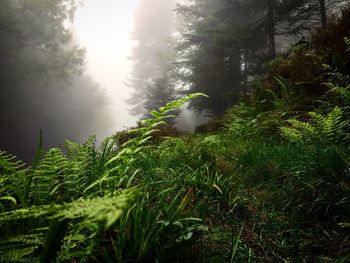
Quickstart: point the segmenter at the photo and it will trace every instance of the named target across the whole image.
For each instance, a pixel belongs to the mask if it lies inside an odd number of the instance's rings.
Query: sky
[[[134,44],[130,39],[131,32],[133,31],[133,22],[138,0],[84,0],[84,5],[78,9],[75,17],[74,26],[77,39],[80,41],[81,45],[86,47],[87,53],[87,71],[105,90],[109,98],[110,104],[110,109],[112,113],[114,130],[121,130],[136,123],[136,119],[128,114],[128,105],[123,101],[130,96],[128,88],[126,87],[125,82],[130,75],[132,62],[127,57],[131,55],[131,51]]]

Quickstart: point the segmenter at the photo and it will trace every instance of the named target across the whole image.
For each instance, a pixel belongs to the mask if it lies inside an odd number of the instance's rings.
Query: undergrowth
[[[189,101],[204,94],[193,94],[170,103],[154,112],[136,128],[108,138],[98,147],[93,136],[84,145],[67,141],[65,151],[55,148],[43,151],[41,138],[31,167],[6,152],[0,151],[0,262],[350,262],[350,125],[350,78],[344,63],[348,61],[350,42],[348,36],[337,35],[345,45],[337,45],[336,49],[320,50],[326,43],[325,38],[333,31],[329,29],[314,36],[315,47],[293,47],[288,57],[281,57],[271,63],[269,74],[247,102],[234,106],[221,121],[215,132],[168,137],[161,137],[173,112]],[[345,61],[329,61],[334,52]],[[330,26],[343,28],[340,18]],[[311,65],[308,69],[302,65],[305,61]],[[201,127],[202,132],[212,130]]]

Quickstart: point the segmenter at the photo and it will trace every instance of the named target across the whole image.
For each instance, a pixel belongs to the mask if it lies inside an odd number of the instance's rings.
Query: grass
[[[151,136],[162,123],[163,116],[173,108],[179,106],[191,98],[186,98],[180,102],[175,102],[153,113],[154,118],[129,133],[130,138],[122,145],[114,138],[109,138],[98,148],[92,138],[82,145],[67,141],[67,155],[58,149],[52,149],[38,158],[36,165],[28,168],[7,153],[1,153],[0,163],[1,223],[0,258],[1,262],[46,262],[50,261],[67,262],[345,262],[350,253],[349,234],[349,193],[350,189],[349,164],[350,149],[348,145],[336,140],[340,135],[321,141],[318,134],[309,134],[306,140],[301,135],[299,141],[270,137],[255,136],[248,138],[236,131],[237,125],[233,120],[233,128],[226,122],[226,128],[214,133],[189,135],[167,138],[156,138]]]

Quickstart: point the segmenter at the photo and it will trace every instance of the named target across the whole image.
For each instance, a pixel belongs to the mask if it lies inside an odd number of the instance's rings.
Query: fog
[[[125,128],[134,125],[137,119],[129,114],[125,100],[130,97],[130,92],[125,83],[131,72],[131,67],[132,61],[128,58],[131,54],[132,48],[135,43],[131,40],[131,33],[133,29],[134,18],[137,6],[137,0],[120,1],[112,0],[86,0],[83,4],[77,11],[74,22],[74,29],[76,37],[87,50],[87,72],[99,83],[103,86],[109,98],[110,110],[112,113],[113,126],[111,132]]]
[[[109,99],[109,109],[112,113],[113,124],[110,133],[133,126],[140,119],[140,114],[130,114],[135,106],[132,102],[128,104],[126,103],[134,94],[132,88],[127,82],[132,78],[132,70],[137,70],[137,61],[138,57],[148,58],[140,61],[144,63],[146,59],[149,64],[147,70],[142,70],[142,74],[149,74],[148,78],[161,77],[170,67],[158,61],[159,54],[163,51],[167,53],[167,42],[172,34],[176,31],[175,12],[176,2],[184,2],[171,0],[138,0],[122,1],[106,0],[102,2],[97,0],[86,0],[81,7],[77,10],[74,22],[74,30],[76,38],[87,50],[87,72],[99,83],[104,87]],[[194,124],[199,118],[189,111],[185,111],[178,119],[178,127],[190,131],[194,129]],[[142,40],[155,39],[154,44],[139,51],[134,49],[138,45],[143,46]],[[145,84],[140,82],[134,87],[138,93],[146,93]]]
[[[63,148],[66,139],[83,143],[92,135],[96,135],[98,144],[105,137],[135,124],[137,118],[129,115],[125,101],[130,95],[125,83],[130,73],[132,61],[128,59],[134,43],[130,40],[137,1],[85,0],[83,6],[74,7],[74,1],[48,1],[44,4],[39,1],[28,4],[27,1],[15,1],[5,0],[0,2],[0,81],[2,88],[0,99],[0,149],[17,156],[30,163],[35,153],[40,131],[42,131],[44,149],[55,147]],[[71,16],[74,20],[68,19],[67,15]]]
[[[116,132],[136,125],[136,123],[148,109],[143,108],[148,86],[157,78],[161,78],[173,70],[174,57],[169,45],[172,35],[175,31],[175,0],[130,0],[126,1],[106,0],[63,1],[35,2],[27,5],[26,1],[15,2],[7,0],[0,2],[0,61],[0,81],[3,90],[0,99],[1,120],[0,141],[0,148],[29,162],[35,153],[40,131],[42,131],[45,149],[52,147],[63,147],[66,139],[83,143],[92,135],[96,135],[98,144],[106,137]],[[136,107],[142,110],[136,113],[131,110]],[[187,128],[188,124],[183,120],[183,127]],[[187,112],[187,120],[192,118]],[[169,100],[164,99],[162,105]]]
[[[0,98],[0,148],[30,162],[34,154],[40,131],[44,134],[44,148],[64,146],[66,139],[83,143],[92,135],[96,135],[98,144],[106,136],[135,125],[139,119],[168,102],[189,93],[203,92],[209,95],[210,99],[199,99],[189,104],[192,111],[186,111],[178,119],[177,127],[192,132],[199,120],[208,120],[200,116],[208,115],[215,117],[223,116],[228,109],[250,94],[255,80],[262,76],[266,63],[277,54],[285,52],[314,26],[326,25],[325,15],[318,11],[319,1],[312,0],[311,9],[303,10],[310,5],[302,0],[296,7],[289,6],[290,1],[277,1],[283,6],[275,11],[289,10],[288,17],[283,13],[274,20],[274,13],[268,5],[251,5],[244,1],[217,1],[213,0],[193,1],[159,0],[72,0],[48,1],[2,0],[0,4],[0,82],[2,90]],[[340,2],[333,0],[329,4]]]

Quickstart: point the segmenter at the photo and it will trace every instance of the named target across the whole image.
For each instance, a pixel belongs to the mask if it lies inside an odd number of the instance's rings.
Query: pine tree
[[[128,86],[133,90],[132,96],[126,102],[131,106],[130,113],[136,116],[145,113],[144,103],[148,92],[147,87],[153,83],[155,79],[161,78],[170,71],[172,61],[169,57],[169,39],[171,39],[171,35],[174,31],[174,13],[173,11],[175,0],[142,0],[139,4],[136,16],[134,32],[132,39],[137,42],[131,58],[133,62],[131,78],[127,82]]]
[[[247,93],[247,80],[255,75],[266,57],[269,44],[266,32],[267,25],[264,11],[261,7],[266,7],[266,1],[252,1],[248,2],[236,1],[217,1],[211,0],[199,1],[193,0],[190,5],[179,5],[177,11],[183,22],[178,48],[180,54],[178,71],[180,80],[187,86],[189,92],[203,92],[209,95],[210,100],[198,100],[190,105],[197,111],[209,111],[215,115],[221,114],[230,106],[238,102],[241,95]],[[269,46],[274,47],[274,41]]]
[[[163,78],[156,79],[152,82],[154,83],[148,85],[147,90],[146,99],[144,105],[145,109],[149,112],[153,110],[157,110],[158,109],[167,103],[171,101],[175,100],[175,91],[173,83],[172,84],[168,77],[161,77]]]

